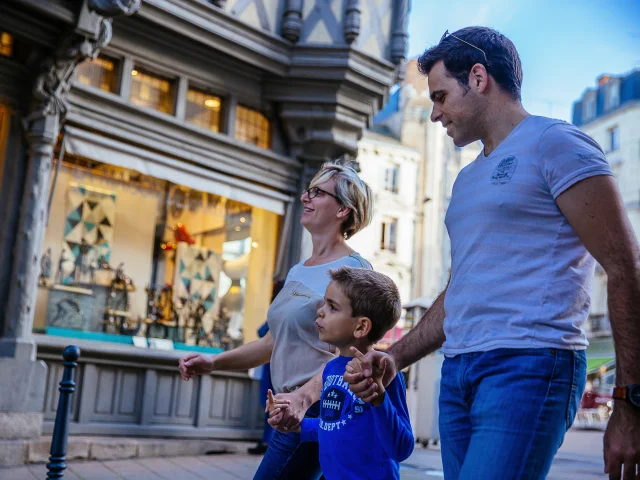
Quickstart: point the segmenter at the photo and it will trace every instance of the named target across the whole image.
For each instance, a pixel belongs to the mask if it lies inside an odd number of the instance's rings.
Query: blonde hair
[[[310,183],[310,188],[326,182],[335,176],[335,194],[343,206],[350,209],[350,213],[343,223],[341,228],[345,239],[348,239],[371,223],[373,211],[373,196],[370,186],[360,178],[355,168],[356,163],[341,159],[324,163]]]

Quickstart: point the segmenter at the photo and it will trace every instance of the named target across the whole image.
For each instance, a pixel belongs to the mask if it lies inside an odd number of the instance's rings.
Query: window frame
[[[248,105],[248,104],[238,101],[235,107],[235,118],[234,133],[233,137],[235,140],[268,150],[272,149],[273,143],[273,120],[262,110]],[[240,108],[262,115],[267,122],[267,132],[268,136],[267,141],[267,146],[265,147],[246,139],[238,137],[239,128],[238,127],[239,117],[238,113]]]
[[[116,55],[112,55],[101,52],[96,58],[103,58],[113,62],[114,66],[113,91],[109,90],[105,90],[99,86],[84,83],[80,81],[77,68],[74,74],[74,81],[86,87],[96,89],[109,94],[120,95],[122,84],[122,79],[124,63],[123,58]],[[94,61],[95,59],[88,59],[84,61]]]
[[[400,164],[394,163],[385,168],[384,190],[390,192],[394,194],[398,194],[399,190]]]
[[[216,92],[212,89],[193,82],[189,79],[187,83],[186,93],[184,99],[184,122],[191,126],[204,129],[209,132],[213,132],[221,134],[226,134],[227,130],[227,119],[228,97],[222,94]],[[216,97],[220,102],[218,117],[218,129],[216,130],[191,122],[187,118],[187,110],[189,102],[188,98],[190,90],[203,94],[207,96]]]
[[[132,65],[131,72],[123,72],[123,75],[126,74],[130,76],[130,88],[128,93],[129,95],[126,100],[130,103],[138,107],[148,109],[163,114],[169,115],[175,117],[176,115],[179,92],[179,78],[174,75],[165,74],[161,70],[147,67],[146,63],[138,62],[134,58]],[[145,75],[169,82],[171,89],[171,104],[172,108],[170,113],[156,108],[145,105],[141,105],[133,101],[132,97],[134,89],[134,78],[133,71],[136,71]]]
[[[608,129],[609,141],[609,152],[614,152],[620,149],[620,129],[618,125],[615,126]]]
[[[380,247],[380,251],[387,251],[393,253],[397,253],[398,222],[398,218],[389,217],[385,217],[382,222],[381,226]]]

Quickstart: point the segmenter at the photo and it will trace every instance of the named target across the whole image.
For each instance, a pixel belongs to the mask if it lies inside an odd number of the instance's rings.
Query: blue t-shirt
[[[301,441],[319,441],[319,457],[324,476],[327,480],[339,480],[344,479],[361,480],[368,479],[375,480],[399,479],[399,463],[409,457],[413,450],[415,442],[410,423],[406,401],[406,389],[402,374],[398,374],[387,388],[384,401],[376,407],[359,399],[350,391],[347,383],[343,379],[346,365],[352,358],[340,356],[327,363],[323,372],[323,384],[320,402],[320,416],[316,418],[305,418],[301,425]]]
[[[464,168],[456,179],[445,221],[451,241],[451,278],[445,299],[445,341],[442,352],[449,355],[502,348],[557,348],[575,350],[585,349],[588,343],[582,326],[587,319],[590,306],[590,294],[595,262],[556,204],[556,197],[578,182],[595,175],[613,175],[601,148],[594,140],[574,126],[562,121],[531,115],[524,119],[488,157],[482,151],[475,161]]]

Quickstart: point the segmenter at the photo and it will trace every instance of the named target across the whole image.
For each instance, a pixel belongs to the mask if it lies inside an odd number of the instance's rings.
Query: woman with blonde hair
[[[343,266],[371,268],[370,264],[346,244],[346,240],[369,224],[372,216],[372,195],[370,187],[360,178],[352,165],[348,162],[337,161],[324,164],[300,197],[304,207],[300,223],[310,233],[313,247],[311,256],[293,267],[289,272],[284,286],[270,306],[267,317],[270,332],[262,338],[230,351],[213,356],[192,353],[179,361],[181,377],[188,380],[198,374],[206,374],[216,370],[244,370],[270,362],[272,382],[280,404],[288,403],[288,408],[278,416],[279,424],[253,480],[316,480],[321,476],[317,443],[301,443],[299,434],[283,432],[294,429],[304,416],[317,417],[319,413],[319,402],[324,364],[335,356],[334,347],[319,340],[315,322],[318,310],[324,302],[324,293],[330,281],[328,271]]]

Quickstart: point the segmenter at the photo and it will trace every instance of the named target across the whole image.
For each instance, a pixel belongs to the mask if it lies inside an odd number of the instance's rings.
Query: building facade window
[[[236,111],[235,139],[253,144],[259,147],[267,149],[271,147],[270,123],[268,119],[259,111],[238,105]]]
[[[614,127],[609,130],[610,143],[609,147],[610,147],[609,151],[612,152],[618,150],[620,146],[619,129],[618,125]]]
[[[620,86],[619,82],[615,81],[610,81],[605,88],[605,110],[609,110],[615,108],[619,105],[619,100]]]
[[[221,98],[193,88],[189,88],[187,95],[187,99],[185,115],[185,121],[212,131],[220,132],[221,128],[221,116],[222,100]]]
[[[380,249],[389,251],[394,253],[396,252],[397,238],[397,219],[388,218],[383,221],[381,231],[381,240]]]
[[[7,32],[0,32],[0,55],[10,57],[13,55],[13,44],[14,44],[12,35]]]
[[[78,66],[76,74],[76,78],[79,83],[113,93],[117,93],[118,85],[119,63],[115,60],[101,55],[94,59],[87,59]]]
[[[174,110],[174,83],[172,80],[165,78],[137,69],[131,71],[132,79],[130,101],[137,105],[153,109],[168,114],[173,114]]]
[[[394,165],[385,169],[385,178],[384,189],[393,193],[398,193],[399,176],[399,172],[400,168],[399,165]]]
[[[592,95],[585,99],[584,108],[584,122],[589,121],[596,117],[596,103],[595,99]]]

